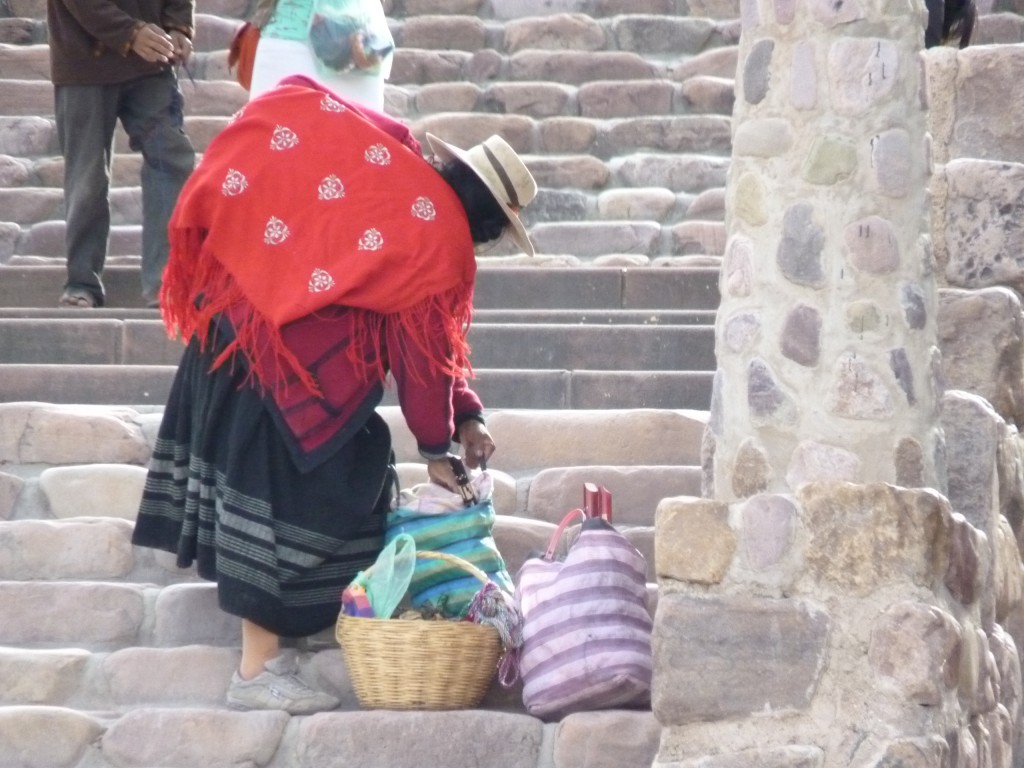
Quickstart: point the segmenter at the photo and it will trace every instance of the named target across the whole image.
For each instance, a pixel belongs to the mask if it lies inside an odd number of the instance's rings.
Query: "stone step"
[[[19,17],[0,17],[0,43],[8,45],[34,45],[47,42],[48,34],[46,23],[44,19],[38,19]]]
[[[165,716],[199,707],[225,712],[225,691],[240,658],[240,626],[238,620],[217,608],[215,584],[184,584],[158,589],[143,585],[67,581],[61,582],[0,583],[0,596],[15,607],[12,618],[21,620],[0,630],[0,681],[16,683],[0,691],[0,735],[7,736],[13,708],[41,707],[96,712],[123,718],[151,708],[165,708]],[[297,659],[304,677],[319,688],[334,693],[341,701],[331,718],[362,711],[333,627],[310,637],[285,642]],[[493,679],[477,711],[516,713],[525,718],[521,683],[506,688]],[[620,711],[619,718],[651,717],[649,710]],[[650,584],[649,603],[652,614],[657,602],[656,586]],[[507,765],[511,763],[450,763],[443,760],[434,765]],[[37,765],[50,767],[56,763],[6,763],[0,754],[0,765]],[[615,718],[614,711],[587,714],[591,717]],[[388,768],[406,763],[356,763],[361,766],[378,765]],[[41,621],[38,616],[38,604],[50,607]],[[390,716],[377,709],[367,721]],[[211,765],[205,761],[171,765]],[[273,763],[284,768],[299,763]],[[608,763],[609,768],[633,764]],[[132,645],[133,634],[142,639]]]
[[[505,21],[485,19],[478,14],[444,13],[391,18],[389,23],[396,45],[396,70],[402,69],[402,56],[414,56],[422,52],[443,51],[450,57],[453,52],[512,55],[519,52],[545,50],[560,52],[571,50],[631,53],[647,59],[677,59],[717,47],[737,44],[739,21],[718,22],[698,17],[640,14],[621,15],[611,19],[560,13],[553,16],[525,16]],[[49,57],[47,44],[21,45],[0,45],[0,78],[49,80]],[[227,51],[240,20],[197,12],[194,44],[197,58],[207,53]]]
[[[248,765],[269,768],[329,768],[343,764],[369,768],[420,768],[424,766],[491,768],[616,768],[651,765],[658,753],[662,727],[650,711],[612,710],[571,715],[560,722],[546,722],[515,711],[464,710],[440,712],[403,712],[393,711],[337,712],[294,718],[282,713],[235,712],[198,705],[179,708],[133,707],[120,716],[61,707],[15,706],[0,708],[0,737],[28,762],[0,759],[3,768],[74,768],[84,754],[90,766],[162,766],[169,768]],[[174,674],[165,663],[160,670],[169,680]],[[202,674],[201,668],[188,671],[190,679]]]
[[[473,350],[472,362],[482,369],[537,369],[623,371],[714,371],[714,327],[687,325],[575,325],[539,323],[475,323],[470,328],[468,338]],[[179,340],[169,338],[163,322],[157,319],[95,319],[80,316],[72,318],[0,319],[0,364],[130,365],[177,365],[184,348]]]
[[[680,96],[670,84],[662,103],[636,104],[636,83],[601,83],[601,94],[568,94],[553,108],[544,92],[555,86],[543,83],[499,83],[481,89],[467,83],[441,84],[420,90],[414,97],[403,90],[406,99],[401,108],[391,110],[421,137],[427,131],[443,133],[454,142],[468,145],[495,132],[510,136],[542,186],[599,188],[623,175],[639,187],[644,181],[638,170],[663,178],[662,187],[696,194],[712,186],[721,186],[719,165],[728,160],[729,142],[727,131],[733,98],[733,80],[714,78]],[[52,116],[52,96],[39,97],[22,88],[13,89],[0,80],[0,93],[11,99],[30,98],[27,104],[6,106],[0,118],[0,188],[62,187],[63,167]],[[200,155],[231,118],[231,114],[242,105],[233,85],[207,95],[203,104],[198,96],[186,99],[185,130]],[[115,135],[112,187],[138,186],[141,156],[131,152],[127,135],[119,123]],[[686,176],[672,165],[658,173],[640,166],[648,149],[709,156],[703,168],[692,159]],[[614,156],[623,156],[624,167],[607,162]],[[565,182],[581,170],[586,172],[571,185]],[[387,93],[399,93],[397,86]]]
[[[460,15],[505,21],[534,16],[541,17],[559,16],[570,13],[585,14],[591,18],[613,22],[622,15],[667,16],[687,16],[689,3],[678,0],[603,0],[599,4],[586,0],[496,0],[483,4],[476,0],[383,0],[384,8],[390,19],[421,16],[426,17]],[[249,0],[196,0],[196,16],[211,16],[232,20],[241,20],[246,18],[252,4]],[[46,21],[46,0],[9,0],[0,9],[0,18]],[[727,0],[719,3],[698,3],[699,15],[714,19],[739,19],[739,0]]]
[[[531,207],[531,214],[523,218],[539,254],[581,261],[615,257],[623,265],[648,263],[652,260],[700,255],[720,256],[724,253],[725,229],[721,187],[697,195],[660,188],[621,188],[610,191],[564,191],[550,188],[541,190]],[[7,222],[0,222],[0,263],[15,264],[40,263],[40,259],[62,259],[65,247],[63,192],[57,187],[0,187],[0,203]],[[114,187],[110,193],[112,226],[109,255],[137,257],[141,250],[141,189],[136,186]],[[494,253],[499,256],[510,250],[506,245],[497,246]],[[573,208],[559,221],[557,217],[569,204]]]
[[[0,521],[0,543],[15,548],[0,555],[0,594],[7,605],[21,604],[34,611],[32,597],[19,597],[39,592],[29,585],[76,582],[98,585],[92,590],[102,595],[123,592],[124,585],[157,592],[135,634],[122,640],[127,645],[187,645],[205,643],[232,645],[239,641],[233,621],[230,631],[214,637],[211,632],[217,609],[215,586],[198,579],[193,568],[177,569],[172,554],[131,547],[132,522],[121,519],[80,517],[62,520],[29,520]],[[510,515],[498,515],[494,527],[494,539],[510,573],[516,573],[531,553],[543,552],[558,524]],[[181,628],[171,643],[167,638],[141,636],[142,628],[171,623],[161,616],[161,603],[171,600],[196,604],[196,609],[187,611],[196,621]],[[653,524],[644,526],[619,525],[620,530],[648,560],[647,581],[655,583],[653,516],[661,495],[644,511]],[[48,632],[21,626],[14,615],[8,613],[7,629],[0,628],[0,645],[36,646],[47,641]],[[699,469],[689,468],[696,482],[678,482],[669,487],[687,490],[672,495],[699,495]],[[559,519],[582,502],[575,497],[568,506],[550,510]],[[587,482],[598,482],[600,472],[589,472]],[[203,611],[197,606],[209,604],[209,611]],[[209,613],[211,621],[203,620],[202,613]],[[582,481],[573,487],[578,492],[582,486]],[[55,637],[54,642],[61,644],[65,641]]]
[[[407,119],[449,112],[515,114],[541,119],[573,117],[590,120],[678,114],[682,116],[729,116],[733,100],[733,79],[696,77],[677,84],[667,73],[653,72],[641,81],[611,76],[604,79],[577,83],[536,79],[525,72],[518,77],[491,82],[475,83],[469,79],[454,78],[425,83],[406,83],[394,77],[388,80],[389,107]],[[182,76],[181,89],[184,96],[186,117],[220,117],[219,128],[247,101],[246,92],[232,80],[225,61],[199,58],[190,70],[193,76],[205,71],[209,78]],[[0,77],[0,95],[5,116],[34,116],[52,119],[54,112],[53,89],[48,79]],[[188,121],[188,132],[198,146],[205,147],[204,133]]]
[[[521,153],[541,186],[595,188],[623,179],[638,184],[649,175],[648,185],[696,193],[712,187],[724,187],[723,167],[727,171],[731,148],[731,117],[726,114],[640,114],[628,103],[610,107],[609,112],[630,112],[626,115],[581,116],[575,103],[567,106],[567,114],[531,116],[527,114],[480,111],[453,111],[451,105],[437,104],[439,110],[431,113],[397,112],[396,116],[407,123],[420,140],[426,132],[442,135],[452,143],[467,147],[499,132]],[[0,153],[24,160],[5,162],[10,178],[31,177],[32,167],[27,172],[12,166],[47,161],[40,176],[50,179],[60,178],[61,165],[49,167],[60,155],[54,121],[52,89],[48,84],[0,80],[0,103],[6,104],[0,119]],[[202,153],[244,102],[244,91],[227,81],[197,83],[195,96],[190,85],[183,86],[186,99],[185,129],[197,151]],[[128,136],[120,126],[115,131],[115,153],[130,153]],[[666,152],[681,155],[679,159],[649,153]],[[663,162],[660,168],[646,167]]]
[[[0,753],[0,765],[73,767],[86,758],[90,766],[235,764],[242,753],[267,768],[334,766],[339,755],[359,766],[450,765],[547,767],[578,764],[555,754],[577,754],[583,736],[572,729],[583,715],[547,725],[523,713],[520,688],[503,689],[494,682],[477,709],[458,713],[361,711],[331,629],[294,642],[304,675],[343,700],[337,712],[295,720],[280,714],[228,712],[223,705],[225,689],[239,659],[239,623],[216,608],[215,587],[173,567],[168,556],[128,547],[130,521],[116,517],[59,517],[77,503],[80,510],[128,503],[113,485],[137,487],[160,409],[133,413],[130,409],[0,403],[0,454],[9,460],[0,476],[0,518],[16,518],[0,523],[0,599],[7,608],[0,630],[0,724],[0,741],[17,749]],[[699,469],[678,466],[687,459],[677,448],[699,445],[700,415],[658,411],[578,414],[499,411],[490,420],[503,455],[537,461],[537,454],[579,456],[595,464],[568,469],[548,468],[516,483],[516,495],[549,519],[499,518],[500,546],[512,563],[555,528],[550,518],[579,503],[579,488],[584,476],[614,488],[616,518],[627,523],[642,496],[648,509],[669,489],[691,494],[699,481]],[[584,763],[592,768],[651,764],[661,729],[648,710],[587,713],[588,727],[615,728],[615,744]],[[475,749],[466,754],[431,737],[441,726],[445,742],[467,725]],[[408,734],[388,736],[388,748],[360,741],[383,722]],[[599,466],[604,459],[634,458],[641,454],[666,464],[660,467]],[[653,563],[651,527],[626,527]],[[399,452],[407,452],[394,409],[381,409],[395,430]],[[161,740],[169,729],[191,732],[185,747]],[[23,517],[45,495],[50,519]],[[330,739],[306,732],[322,721],[330,725]],[[333,749],[338,732],[348,740]],[[650,585],[651,609],[657,595]],[[614,432],[615,440],[596,439]]]
[[[163,584],[179,581],[184,574],[168,566],[169,560],[125,562],[83,562],[75,554],[74,539],[102,539],[111,553],[119,550],[117,543],[124,532],[115,527],[102,530],[81,527],[101,519],[118,525],[135,519],[145,477],[143,465],[110,462],[55,465],[39,462],[5,466],[5,482],[0,511],[0,524],[13,522],[30,523],[78,520],[61,534],[52,527],[25,525],[20,534],[5,528],[4,541],[18,544],[0,552],[0,572],[6,580],[88,578],[146,581]],[[524,466],[524,458],[502,448],[490,469],[495,479],[494,505],[502,524],[510,560],[520,563],[528,554],[538,532],[552,530],[535,525],[539,522],[556,524],[565,513],[581,504],[581,484],[592,481],[613,491],[616,523],[636,531],[638,546],[649,549],[648,537],[659,501],[670,496],[700,496],[701,473],[697,466],[621,465],[554,466],[542,468]],[[414,455],[397,464],[401,485],[406,488],[426,481],[423,461]],[[56,549],[66,549],[70,560],[46,556],[43,541],[57,541]],[[400,440],[410,442],[401,423],[394,426]],[[698,449],[688,446],[688,454],[696,454]],[[396,409],[384,406],[382,414]],[[78,536],[83,529],[94,534]]]
[[[589,409],[652,408],[707,410],[710,406],[713,373],[709,371],[620,371],[512,370],[475,369],[473,387],[489,406],[502,408]],[[164,404],[169,393],[175,370],[175,366],[59,365],[16,365],[0,365],[0,402],[31,401],[40,400],[60,403],[155,405]],[[384,403],[397,403],[393,390],[385,391]]]
[[[669,310],[663,309],[641,310],[573,310],[545,309],[479,309],[474,312],[473,320],[474,324],[513,323],[523,323],[609,325],[714,325],[716,314],[715,310]],[[77,319],[82,317],[81,311],[76,309],[42,307],[0,308],[0,319]],[[89,319],[150,320],[158,318],[160,312],[154,309],[105,307],[90,310],[87,315]]]
[[[702,434],[707,421],[707,411],[676,409],[586,409],[578,410],[508,409],[488,407],[488,426],[498,447],[492,467],[514,478],[531,477],[551,467],[692,467],[700,464]],[[28,479],[47,467],[105,464],[145,466],[149,459],[163,407],[140,407],[122,404],[112,405],[62,404],[42,401],[16,402],[4,400],[0,402],[0,454],[4,462],[0,477],[16,473]],[[382,406],[378,410],[389,426],[398,463],[423,463],[397,406]],[[530,508],[524,490],[511,513],[522,514]],[[13,507],[0,507],[0,518],[10,518]],[[613,493],[621,480],[612,481],[613,473],[606,476]],[[634,487],[627,495],[651,499]],[[0,500],[14,499],[5,485]],[[624,497],[615,508],[632,506]],[[580,483],[569,483],[575,495]],[[658,482],[676,482],[669,475]],[[560,509],[566,504],[559,502],[552,505]],[[21,488],[15,482],[15,497]]]
[[[209,633],[217,612],[216,586],[199,580],[193,568],[178,569],[171,554],[135,548],[131,545],[132,522],[123,519],[82,517],[60,520],[29,520],[0,521],[0,596],[6,605],[24,605],[26,611],[35,610],[33,594],[53,588],[37,586],[44,583],[72,583],[91,584],[101,603],[111,594],[123,594],[126,585],[144,597],[147,608],[134,632],[118,635],[117,646],[98,643],[100,648],[140,645],[188,645],[201,643],[238,644],[237,627],[217,639]],[[499,514],[494,525],[494,539],[510,573],[516,573],[532,552],[543,552],[558,523]],[[61,645],[66,642],[44,627],[26,627],[10,609],[0,630],[0,645],[35,647],[51,641]],[[195,620],[180,629],[173,641],[144,634],[143,629],[173,622],[161,616],[162,604],[172,599],[179,603],[185,599],[197,607],[189,612]],[[653,518],[655,507],[644,510],[653,523],[646,526],[619,526],[627,538],[643,553],[648,563],[648,581],[655,583]],[[576,497],[568,507],[557,509],[558,519],[582,502]],[[145,598],[146,590],[157,591],[151,601]],[[210,611],[199,610],[202,604],[209,604]],[[80,495],[85,488],[76,480]],[[694,492],[672,494],[693,496]],[[588,476],[596,481],[596,472]],[[211,621],[203,620],[207,612]],[[582,482],[574,487],[579,492]]]
[[[716,310],[719,302],[719,270],[715,267],[644,267],[626,268],[533,266],[525,257],[513,266],[492,265],[483,258],[477,274],[473,305],[478,309],[641,310],[681,309],[694,310]],[[50,264],[27,266],[0,265],[0,307],[54,307],[67,274],[62,265]],[[139,271],[137,266],[109,266],[103,276],[110,307],[141,307],[139,292]],[[81,310],[83,317],[92,310]]]
[[[695,175],[682,185],[672,177],[662,175],[649,181],[644,175],[652,169],[633,168],[634,174],[628,178],[604,178],[611,186],[605,190],[596,177],[588,184],[586,172],[577,182],[581,185],[575,190],[566,189],[566,180],[571,173],[593,165],[593,160],[581,155],[545,156],[525,156],[542,184],[537,197],[523,217],[527,224],[592,220],[649,222],[696,221],[724,222],[724,186],[719,186],[729,166],[705,157],[705,173]],[[62,218],[63,159],[50,156],[37,161],[6,158],[0,160],[0,194],[4,196],[6,221],[18,223],[23,231],[18,235],[11,253],[41,256],[58,256],[63,253],[65,224]],[[112,225],[134,233],[134,240],[111,244],[121,253],[136,254],[140,253],[139,212],[141,155],[117,154],[114,158],[111,180],[111,201]],[[635,156],[626,160],[638,164],[643,162],[643,157]],[[34,211],[42,206],[43,215]],[[688,160],[696,166],[695,157]]]
[[[722,256],[725,242],[723,188],[717,187],[696,192],[675,191],[662,187],[637,187],[606,190],[564,190],[542,187],[524,220],[539,254],[576,262],[614,259],[621,266],[646,264],[653,261],[699,255]],[[64,251],[63,191],[55,187],[0,187],[0,198],[9,221],[0,222],[0,262],[11,264],[39,263],[40,259],[62,259]],[[141,249],[141,189],[136,186],[113,187],[110,194],[112,225],[109,253],[113,256],[137,256]],[[510,248],[500,244],[493,253],[507,256]],[[550,171],[556,163],[545,161]],[[565,158],[567,167],[575,161]]]
[[[4,712],[6,708],[21,706],[57,707],[123,715],[144,708],[189,708],[200,707],[223,711],[226,688],[239,661],[237,620],[230,620],[234,638],[230,643],[191,643],[167,647],[135,646],[113,650],[89,651],[74,646],[42,649],[12,647],[0,649],[0,681],[18,684],[5,686],[0,693],[0,734],[4,733]],[[337,713],[358,712],[360,706],[345,665],[343,652],[333,637],[333,630],[315,638],[315,643],[303,641],[297,654],[303,677],[342,699]],[[521,685],[506,690],[494,680],[481,705],[480,709],[499,709],[526,714],[521,699]],[[15,670],[20,667],[21,674],[15,679]]]

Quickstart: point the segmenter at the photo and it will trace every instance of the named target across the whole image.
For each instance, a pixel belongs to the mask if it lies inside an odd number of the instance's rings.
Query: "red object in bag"
[[[229,71],[234,70],[238,82],[249,91],[251,83],[257,46],[261,35],[259,27],[249,22],[245,22],[236,32],[229,47],[228,60]]]
[[[583,511],[587,519],[600,517],[611,523],[612,521],[611,493],[606,487],[587,482],[583,484]]]

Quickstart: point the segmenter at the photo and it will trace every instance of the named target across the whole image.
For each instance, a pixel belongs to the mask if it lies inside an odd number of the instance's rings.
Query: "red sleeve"
[[[399,404],[406,422],[416,440],[419,452],[425,458],[439,458],[450,451],[457,424],[471,418],[482,419],[483,406],[478,396],[469,387],[464,377],[453,378],[438,371],[436,367],[430,364],[424,351],[407,342],[393,326],[388,325],[385,336],[391,374],[395,381]]]
[[[457,377],[453,383],[452,400],[454,412],[454,419],[456,430],[462,422],[471,419],[483,420],[483,405],[478,395],[472,390],[464,377]]]

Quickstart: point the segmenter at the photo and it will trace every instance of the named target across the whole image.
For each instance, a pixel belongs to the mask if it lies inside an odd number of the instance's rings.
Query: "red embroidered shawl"
[[[466,214],[453,190],[418,153],[410,133],[404,144],[385,117],[363,112],[305,78],[294,78],[248,104],[211,143],[181,194],[169,227],[171,251],[160,295],[168,330],[205,340],[212,316],[229,310],[238,339],[216,364],[240,349],[251,363],[267,359],[265,345],[270,344],[283,371],[254,371],[264,384],[283,381],[287,372],[295,373],[312,392],[318,385],[281,341],[281,327],[331,304],[352,307],[362,332],[349,352],[351,359],[385,372],[379,332],[384,323],[398,323],[406,340],[428,354],[432,364],[451,376],[461,375],[468,367],[468,329],[476,264]],[[437,333],[445,335],[450,354],[438,360]]]

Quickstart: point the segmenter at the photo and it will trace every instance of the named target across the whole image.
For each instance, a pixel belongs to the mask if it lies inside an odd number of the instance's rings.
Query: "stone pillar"
[[[928,236],[929,145],[922,63],[924,7],[913,0],[741,0],[742,33],[739,51],[720,306],[716,329],[718,366],[703,454],[704,498],[665,498],[657,508],[655,566],[660,586],[653,643],[656,665],[652,707],[663,729],[655,768],[1009,768],[1021,733],[1020,660],[1012,641],[997,623],[1000,576],[986,530],[1010,540],[1003,527],[979,528],[947,500],[934,280]]]
[[[806,5],[786,0],[744,0],[734,116],[732,161],[727,193],[727,246],[722,270],[716,346],[718,363],[705,452],[705,495],[722,500],[742,499],[761,492],[786,492],[809,480],[884,482],[943,489],[942,437],[937,425],[936,297],[927,238],[929,158],[921,51],[922,7],[908,0],[891,2],[810,0]]]

